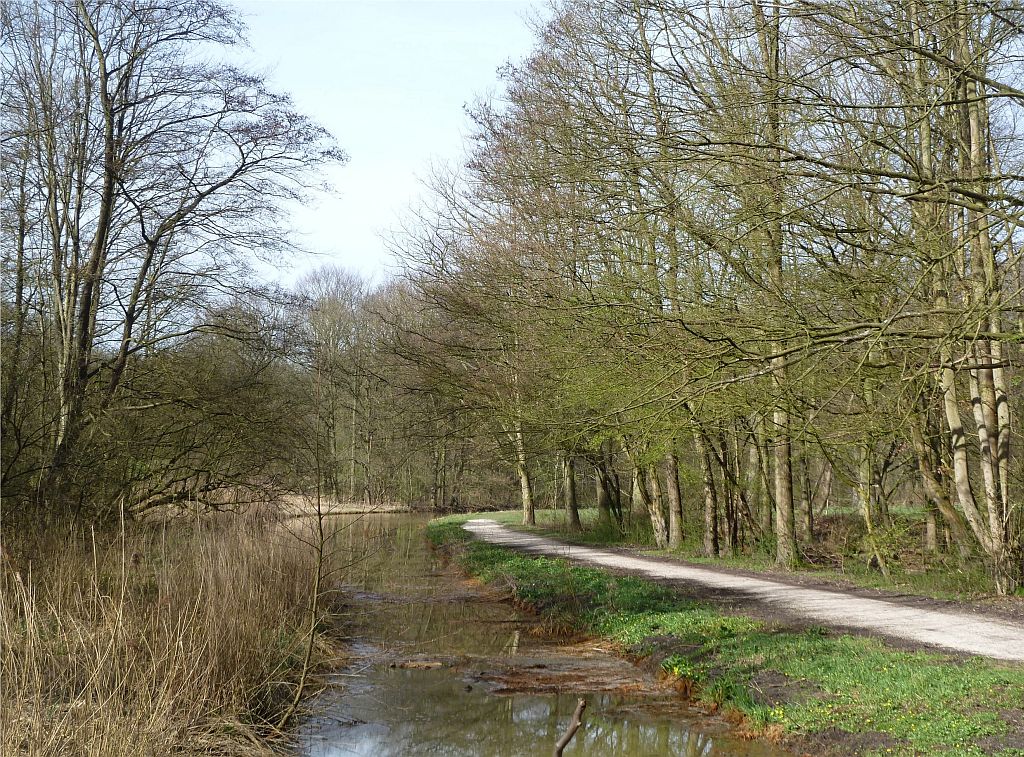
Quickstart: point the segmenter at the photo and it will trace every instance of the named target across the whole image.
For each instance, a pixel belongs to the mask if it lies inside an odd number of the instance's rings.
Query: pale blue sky
[[[321,197],[315,207],[297,209],[293,218],[305,246],[322,254],[314,261],[299,261],[282,278],[287,281],[305,269],[323,262],[334,262],[368,275],[381,275],[390,264],[379,232],[395,225],[399,216],[422,190],[419,181],[427,176],[433,163],[458,161],[469,126],[462,106],[498,89],[497,69],[508,60],[519,60],[529,53],[534,42],[526,19],[545,8],[541,2],[470,0],[371,1],[323,0],[249,0],[235,3],[247,20],[252,50],[246,55],[249,65],[268,73],[274,88],[292,93],[299,108],[329,128],[350,157],[348,164],[329,173],[339,197]]]

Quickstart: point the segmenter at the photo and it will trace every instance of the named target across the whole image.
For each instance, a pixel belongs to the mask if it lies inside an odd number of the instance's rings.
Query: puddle
[[[676,694],[637,667],[601,649],[596,643],[568,644],[537,634],[536,621],[449,571],[429,548],[423,530],[427,518],[404,514],[343,516],[345,527],[334,542],[338,563],[351,565],[344,577],[352,633],[351,664],[333,677],[332,684],[310,707],[313,715],[299,731],[299,753],[317,757],[349,755],[548,755],[570,720],[580,696],[588,701],[583,725],[564,755],[698,755],[705,757],[777,757],[786,753],[769,745],[730,738],[723,723],[691,709]]]

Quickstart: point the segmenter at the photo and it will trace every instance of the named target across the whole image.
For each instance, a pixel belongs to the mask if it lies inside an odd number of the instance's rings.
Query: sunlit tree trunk
[[[656,546],[660,549],[666,549],[669,545],[668,531],[664,511],[664,496],[657,466],[649,464],[646,468],[646,477],[649,489],[649,493],[646,499],[646,504],[652,525]]]
[[[521,422],[517,420],[512,423],[511,437],[515,454],[516,469],[520,484],[523,520],[523,525],[536,525],[535,503],[532,482],[530,477],[525,439]]]

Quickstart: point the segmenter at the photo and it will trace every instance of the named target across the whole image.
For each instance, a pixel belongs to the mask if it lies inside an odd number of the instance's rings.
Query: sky
[[[337,196],[320,194],[312,204],[294,209],[292,221],[303,247],[317,252],[316,257],[293,260],[290,270],[267,274],[287,283],[318,264],[334,263],[379,280],[394,266],[381,235],[398,224],[403,212],[424,192],[423,183],[434,165],[458,164],[470,126],[463,106],[499,90],[498,67],[524,58],[533,47],[533,35],[527,20],[543,10],[542,2],[499,0],[249,0],[234,2],[247,22],[251,47],[244,57],[249,66],[267,75],[274,89],[292,94],[299,110],[328,128],[349,156],[348,163],[327,172]]]

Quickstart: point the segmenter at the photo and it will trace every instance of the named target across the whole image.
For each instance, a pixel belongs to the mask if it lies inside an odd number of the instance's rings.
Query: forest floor
[[[469,574],[508,591],[512,600],[535,611],[548,626],[572,634],[607,640],[640,664],[661,670],[685,696],[734,718],[741,733],[782,741],[802,755],[1024,755],[1024,627],[1007,613],[981,615],[969,606],[918,597],[899,597],[869,590],[811,587],[745,571],[714,569],[619,548],[592,549],[480,521],[479,514],[435,520],[430,527],[432,541],[450,551]],[[988,652],[1006,659],[988,659],[976,648],[983,633],[990,634]],[[960,634],[959,640],[933,637],[949,625]],[[872,633],[863,627],[869,614],[881,625]],[[579,564],[582,559],[601,559],[601,569]],[[937,644],[962,651],[936,651]]]

